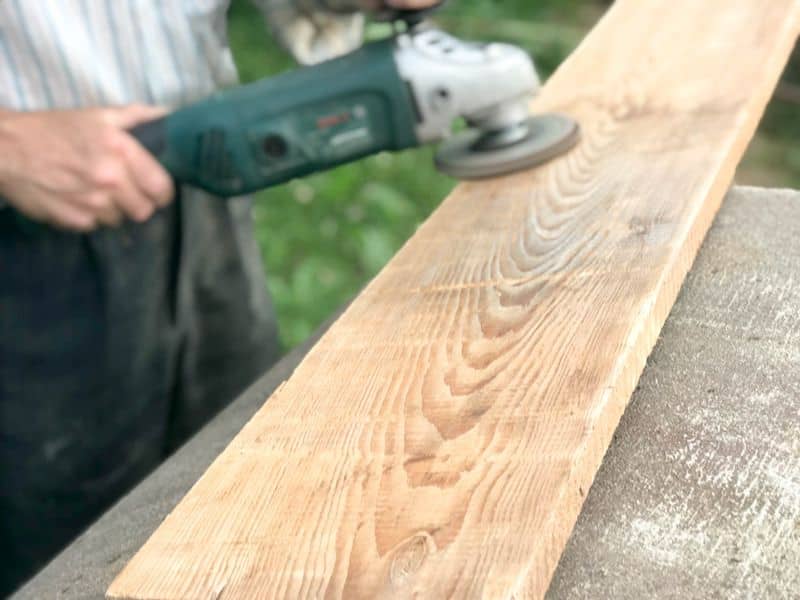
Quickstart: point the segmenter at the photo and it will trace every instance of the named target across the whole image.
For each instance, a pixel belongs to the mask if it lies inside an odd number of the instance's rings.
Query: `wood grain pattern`
[[[580,507],[645,362],[798,34],[800,0],[620,0],[546,86],[535,108],[563,111],[580,119],[585,139],[573,152],[543,168],[492,181],[460,185],[353,304],[205,474],[110,587],[114,599],[388,597],[514,598],[543,596]]]

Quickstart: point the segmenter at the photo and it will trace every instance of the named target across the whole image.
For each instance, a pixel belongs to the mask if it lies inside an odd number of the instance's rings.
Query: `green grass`
[[[268,273],[268,284],[277,308],[282,344],[288,349],[305,339],[315,328],[373,277],[453,187],[454,181],[434,171],[431,149],[419,149],[396,154],[383,154],[344,167],[259,193],[255,209],[257,234]],[[605,3],[585,0],[472,0],[450,3],[437,19],[446,29],[460,36],[511,42],[525,47],[535,58],[540,71],[545,77],[571,52],[602,11]],[[770,181],[779,184],[800,186],[800,156],[794,142],[800,135],[800,110],[775,102],[768,113],[762,134],[745,161],[739,180]],[[290,58],[271,40],[259,14],[244,0],[234,0],[230,15],[230,39],[243,82],[247,82],[294,67]]]

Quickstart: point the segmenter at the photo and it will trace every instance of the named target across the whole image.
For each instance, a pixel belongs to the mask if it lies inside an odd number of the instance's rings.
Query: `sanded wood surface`
[[[633,388],[793,44],[800,24],[800,2],[793,0],[620,0],[551,80],[536,103],[537,110],[561,110],[580,119],[585,139],[574,151],[544,168],[496,180],[459,186],[355,302],[217,460],[108,589],[115,598],[422,597],[541,597]]]

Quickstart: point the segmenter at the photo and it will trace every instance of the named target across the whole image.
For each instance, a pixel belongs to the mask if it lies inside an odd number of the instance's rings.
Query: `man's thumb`
[[[167,109],[161,107],[138,104],[134,104],[126,106],[107,110],[107,118],[111,124],[124,129],[130,129],[142,123],[157,119],[167,113]]]

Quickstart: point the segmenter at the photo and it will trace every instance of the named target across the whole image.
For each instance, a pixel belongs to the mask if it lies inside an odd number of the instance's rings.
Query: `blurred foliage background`
[[[396,154],[385,154],[259,193],[255,210],[257,234],[268,273],[268,284],[277,309],[282,342],[286,350],[304,340],[315,328],[373,277],[453,187],[454,181],[434,171],[431,149],[419,149]],[[462,0],[450,2],[436,17],[438,23],[453,34],[469,38],[512,42],[525,48],[534,56],[542,78],[546,78],[580,41],[610,3],[606,0]],[[795,54],[758,133],[737,173],[737,182],[756,185],[800,187],[800,109],[800,58]],[[246,0],[234,0],[230,15],[230,41],[244,83],[294,67],[291,58],[270,39],[260,15]],[[367,37],[381,35],[381,24],[367,29]]]

